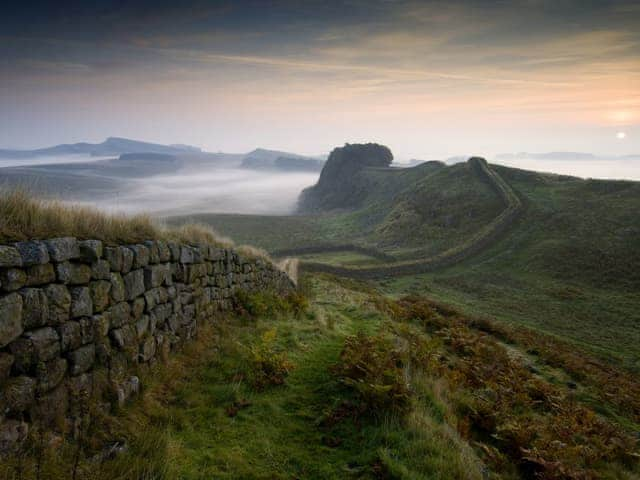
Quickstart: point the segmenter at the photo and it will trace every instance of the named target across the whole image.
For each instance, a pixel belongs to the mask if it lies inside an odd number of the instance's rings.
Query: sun
[[[618,132],[617,131],[616,138],[621,140],[626,138],[626,133],[624,132]]]

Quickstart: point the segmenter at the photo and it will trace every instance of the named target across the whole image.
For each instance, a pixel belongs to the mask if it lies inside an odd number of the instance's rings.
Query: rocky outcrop
[[[363,190],[358,183],[358,175],[361,170],[368,167],[389,167],[394,157],[388,147],[373,143],[366,144],[346,144],[333,150],[323,168],[317,184],[304,190],[301,194],[298,205],[299,211],[306,212],[357,207],[361,198],[359,194]]]
[[[245,257],[232,250],[209,245],[193,245],[151,241],[135,245],[104,245],[98,240],[79,241],[74,238],[60,238],[0,246],[0,450],[7,449],[28,430],[30,422],[37,421],[45,424],[74,417],[79,397],[96,388],[99,381],[114,403],[121,403],[140,388],[135,371],[167,355],[176,347],[193,338],[202,322],[211,321],[215,312],[230,309],[235,292],[268,289],[284,292],[294,288],[290,278],[265,260]]]

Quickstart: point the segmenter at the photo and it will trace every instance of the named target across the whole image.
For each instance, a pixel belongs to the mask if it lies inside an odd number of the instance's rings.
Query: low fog
[[[116,193],[112,198],[104,198],[88,202],[111,212],[133,213],[146,212],[159,216],[165,216],[196,213],[284,214],[292,213],[295,207],[298,195],[302,189],[315,183],[318,177],[316,173],[276,173],[239,169],[218,169],[210,171],[186,173],[133,180],[126,190]]]
[[[37,195],[94,206],[107,212],[128,214],[147,213],[159,217],[200,213],[226,213],[286,215],[294,212],[298,196],[302,189],[314,184],[318,177],[318,172],[287,171],[240,168],[241,156],[215,154],[220,157],[184,161],[172,171],[163,171],[161,163],[120,163],[114,168],[114,158],[94,157],[83,155],[47,156],[23,159],[0,159],[0,182],[0,186],[21,186]],[[563,153],[556,158],[553,154],[509,154],[490,159],[490,162],[524,169],[591,178],[640,180],[640,157],[604,157]],[[466,156],[449,159],[448,164],[466,160]]]

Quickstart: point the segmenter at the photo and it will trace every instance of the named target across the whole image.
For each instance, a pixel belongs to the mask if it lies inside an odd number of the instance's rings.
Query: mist
[[[318,177],[317,173],[273,173],[239,169],[216,169],[211,171],[182,173],[174,175],[163,175],[130,181],[126,190],[115,193],[112,197],[84,201],[106,211],[130,214],[147,213],[157,216],[184,215],[199,213],[279,214],[289,214],[294,211],[299,193],[302,189],[315,183]]]
[[[623,180],[640,180],[640,158],[635,157],[627,159],[603,159],[599,158],[588,160],[566,159],[560,159],[554,158],[544,159],[525,157],[509,159],[502,158],[491,160],[492,163],[528,170],[587,178],[600,179]]]

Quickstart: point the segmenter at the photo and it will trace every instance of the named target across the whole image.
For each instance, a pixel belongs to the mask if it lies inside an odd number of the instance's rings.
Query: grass
[[[154,239],[192,244],[209,244],[227,248],[234,247],[234,242],[230,239],[220,235],[207,225],[195,223],[186,223],[176,226],[168,227],[147,215],[110,215],[91,207],[76,205],[53,200],[47,200],[30,195],[26,190],[0,190],[0,243],[6,243],[27,240],[72,236],[81,239],[98,239],[110,244],[136,243]],[[266,251],[248,244],[235,247],[236,251],[248,257],[265,259],[272,261]],[[288,268],[292,275],[297,275],[295,262],[283,262],[283,268]]]
[[[306,307],[302,296],[283,300],[263,294],[240,299],[239,315],[218,319],[212,327],[201,330],[198,339],[164,364],[143,376],[143,395],[127,408],[97,424],[84,451],[90,457],[101,450],[97,447],[116,439],[127,445],[127,450],[109,461],[80,462],[77,477],[104,480],[137,478],[228,479],[478,479],[491,478],[530,478],[523,468],[532,464],[560,473],[575,451],[591,452],[588,462],[576,461],[565,476],[543,478],[635,478],[634,441],[627,445],[627,431],[639,427],[624,411],[616,415],[594,414],[594,397],[585,398],[584,392],[590,391],[589,372],[585,371],[574,391],[550,377],[571,378],[568,360],[543,368],[557,344],[547,352],[539,347],[537,334],[524,338],[468,317],[454,309],[422,299],[395,301],[380,296],[368,285],[351,280],[315,275],[303,277],[301,287],[311,301]],[[384,401],[371,403],[354,394],[353,384],[343,379],[353,371],[348,362],[361,357],[345,354],[346,348],[358,348],[357,338],[385,345],[376,355],[394,351],[392,374],[405,385],[403,409],[386,409]],[[68,476],[75,443],[71,442],[45,452],[45,475]],[[566,452],[553,450],[554,430],[576,420],[576,411],[597,427],[573,425],[581,435],[558,438],[572,447]],[[255,384],[255,368],[264,369],[264,358],[287,367],[275,381]],[[474,404],[477,393],[499,388],[498,417]],[[33,457],[23,457],[23,479],[36,478]],[[386,371],[371,371],[372,378],[385,379],[390,375],[384,361],[367,362]],[[500,436],[484,435],[475,425],[499,425]],[[526,352],[535,346],[540,350],[533,371]],[[608,383],[626,381],[638,386],[636,378],[611,377]],[[514,438],[515,451],[499,438],[507,433]],[[548,409],[536,406],[539,398],[553,399]],[[11,479],[15,461],[0,473]],[[605,394],[598,401],[603,408],[610,404]],[[521,386],[512,389],[514,377],[520,379]],[[614,439],[605,445],[598,443],[604,437]],[[384,400],[385,388],[375,394]],[[619,427],[622,417],[628,424]]]

